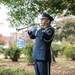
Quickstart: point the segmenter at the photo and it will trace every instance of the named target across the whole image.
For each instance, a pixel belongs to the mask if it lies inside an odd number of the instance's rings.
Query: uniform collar
[[[50,25],[46,25],[48,26],[44,26],[43,28],[50,27],[52,26]]]

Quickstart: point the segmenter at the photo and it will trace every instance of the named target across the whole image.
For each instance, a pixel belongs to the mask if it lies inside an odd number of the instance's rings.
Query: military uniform
[[[54,35],[54,28],[49,25],[47,26],[46,26],[42,28],[38,29],[34,29],[33,31],[29,32],[28,33],[31,39],[35,39],[35,42],[32,55],[33,60],[35,60],[34,66],[35,68],[36,75],[50,75],[50,70],[51,58],[51,54],[50,49],[51,45]]]

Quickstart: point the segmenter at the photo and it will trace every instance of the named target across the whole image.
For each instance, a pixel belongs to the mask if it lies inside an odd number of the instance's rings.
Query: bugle
[[[25,31],[29,31],[27,30],[32,27],[36,27],[36,28],[40,27],[40,24],[35,24],[37,25],[34,24],[30,24],[32,25],[28,25],[22,28],[16,28],[17,31],[24,30],[25,28]]]

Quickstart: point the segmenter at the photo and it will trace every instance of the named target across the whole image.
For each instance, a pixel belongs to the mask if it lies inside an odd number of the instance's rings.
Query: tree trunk
[[[14,57],[10,59],[14,62],[18,62],[18,58],[14,58]]]
[[[56,62],[55,59],[52,49],[51,47],[51,58],[52,62]]]

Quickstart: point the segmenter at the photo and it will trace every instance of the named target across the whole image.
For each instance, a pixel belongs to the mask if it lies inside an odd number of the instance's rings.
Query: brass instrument
[[[17,31],[24,30],[25,28],[25,32],[29,31],[29,28],[33,28],[31,27],[36,28],[40,27],[40,24],[35,24],[37,25],[33,24],[30,24],[32,25],[28,25],[22,28],[16,28]]]

